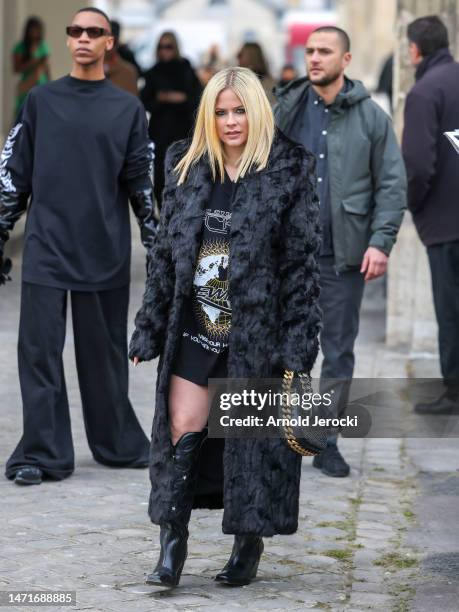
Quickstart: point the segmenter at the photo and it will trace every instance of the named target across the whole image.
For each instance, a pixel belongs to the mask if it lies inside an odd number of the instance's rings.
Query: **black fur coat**
[[[321,313],[318,307],[319,281],[317,256],[320,244],[317,199],[315,195],[314,160],[313,156],[278,132],[274,141],[268,166],[260,172],[252,171],[242,178],[232,205],[230,248],[231,276],[229,282],[229,297],[232,307],[232,321],[228,352],[228,373],[231,378],[269,377],[271,373],[285,368],[298,371],[310,371],[317,356]],[[212,179],[209,165],[204,158],[192,168],[186,182],[178,187],[173,168],[186,151],[189,141],[180,141],[170,147],[166,160],[166,182],[161,218],[142,305],[136,317],[136,329],[130,342],[130,356],[148,361],[160,355],[150,461],[151,491],[149,513],[151,520],[158,524],[167,520],[170,506],[170,470],[172,466],[167,403],[171,367],[178,342],[181,309],[192,286],[195,264],[200,244],[204,210],[212,189]],[[301,457],[288,448],[282,439],[226,439],[224,449],[223,532],[231,534],[255,533],[264,536],[294,533],[297,528]]]

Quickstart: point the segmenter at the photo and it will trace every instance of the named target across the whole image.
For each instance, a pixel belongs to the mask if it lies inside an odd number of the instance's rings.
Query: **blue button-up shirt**
[[[320,202],[320,218],[323,234],[323,240],[320,255],[325,256],[333,255],[333,247],[331,223],[331,204],[328,165],[327,134],[330,117],[330,106],[326,106],[322,98],[310,87],[308,96],[303,107],[299,111],[295,121],[293,133],[297,141],[316,156],[317,162],[316,168],[317,174],[317,191]]]

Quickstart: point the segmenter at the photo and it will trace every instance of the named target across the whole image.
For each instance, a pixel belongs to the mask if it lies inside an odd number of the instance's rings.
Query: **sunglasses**
[[[80,38],[85,31],[90,39],[94,39],[99,38],[103,36],[109,36],[110,32],[104,28],[100,27],[93,26],[85,28],[80,26],[67,26],[66,31],[67,35],[73,38]]]
[[[158,47],[159,50],[175,50],[175,46],[171,44],[159,44]]]

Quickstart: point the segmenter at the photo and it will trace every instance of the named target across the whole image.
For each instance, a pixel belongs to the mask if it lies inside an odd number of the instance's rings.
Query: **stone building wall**
[[[396,0],[337,0],[336,6],[337,10],[337,24],[349,33],[351,40],[352,62],[349,72],[350,76],[362,80],[370,89],[374,89],[377,84],[380,71],[384,61],[393,52],[395,45],[395,38]]]

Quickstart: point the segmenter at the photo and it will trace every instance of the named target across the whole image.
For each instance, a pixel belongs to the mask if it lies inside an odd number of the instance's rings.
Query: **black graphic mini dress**
[[[231,205],[236,187],[225,171],[225,178],[222,184],[218,179],[214,186],[209,203],[204,212],[202,240],[197,260],[191,294],[186,302],[182,318],[180,343],[173,369],[173,373],[197,384],[207,386],[209,377],[226,377],[227,350],[231,323],[231,306],[228,295],[230,265],[229,260],[229,246],[231,219]]]

